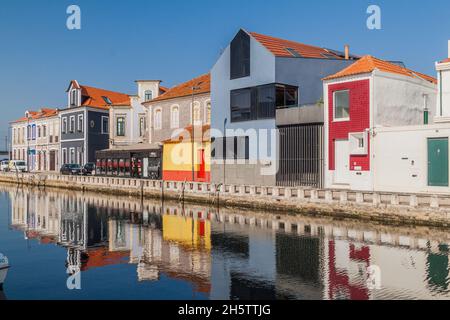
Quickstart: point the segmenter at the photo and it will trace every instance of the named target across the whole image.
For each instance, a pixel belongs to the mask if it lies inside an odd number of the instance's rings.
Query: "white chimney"
[[[349,60],[350,56],[350,49],[349,45],[345,45],[344,49],[345,55],[345,59],[348,60]],[[450,48],[450,40],[449,42],[449,50]]]

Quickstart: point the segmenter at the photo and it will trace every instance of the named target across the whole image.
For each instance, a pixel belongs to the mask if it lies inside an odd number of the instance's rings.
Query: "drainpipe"
[[[428,94],[423,94],[424,103],[423,118],[423,123],[424,125],[428,125],[429,123],[429,112],[427,104]]]
[[[439,71],[439,75],[440,91],[439,89],[440,93],[440,115],[442,118],[443,114],[443,95],[442,88],[443,90],[442,79],[442,71],[443,70]]]

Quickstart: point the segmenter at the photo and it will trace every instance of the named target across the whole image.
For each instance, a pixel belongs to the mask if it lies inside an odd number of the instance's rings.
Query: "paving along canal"
[[[22,188],[0,185],[0,252],[8,258],[10,264],[0,299],[364,299],[450,299],[449,276],[449,250],[450,236],[449,231],[422,227],[389,226],[302,216],[293,216],[184,204],[146,200],[89,193]]]

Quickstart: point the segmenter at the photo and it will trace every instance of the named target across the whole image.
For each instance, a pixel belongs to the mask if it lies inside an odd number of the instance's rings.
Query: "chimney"
[[[350,56],[350,51],[349,53],[350,48],[349,45],[345,45],[344,49],[345,55],[345,59],[348,60],[349,60]],[[450,40],[449,42],[449,47],[450,45]],[[450,47],[449,48],[450,50]]]

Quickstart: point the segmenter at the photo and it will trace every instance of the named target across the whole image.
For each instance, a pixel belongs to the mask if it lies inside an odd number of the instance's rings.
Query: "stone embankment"
[[[357,219],[368,221],[396,224],[420,225],[446,228],[450,227],[450,196],[428,194],[380,193],[339,190],[322,190],[307,188],[278,187],[270,186],[220,185],[198,182],[181,182],[144,180],[129,178],[90,176],[64,176],[56,174],[28,174],[0,173],[0,181],[14,184],[56,188],[73,190],[98,192],[114,195],[126,195],[147,198],[158,198],[201,203],[231,207],[269,210],[275,213],[285,213]]]

